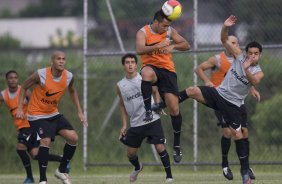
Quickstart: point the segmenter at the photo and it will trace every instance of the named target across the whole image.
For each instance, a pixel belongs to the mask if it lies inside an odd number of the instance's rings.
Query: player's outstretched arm
[[[74,86],[74,79],[73,77],[70,83],[68,88],[71,98],[74,103],[77,110],[78,115],[80,120],[86,128],[88,125],[87,118],[85,116],[82,111],[79,100],[77,92]]]

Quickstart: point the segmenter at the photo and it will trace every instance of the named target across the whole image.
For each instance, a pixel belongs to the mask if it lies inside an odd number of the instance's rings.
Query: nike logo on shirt
[[[147,43],[144,45],[148,46],[152,46],[159,43],[160,42],[153,42],[155,43],[147,44]]]
[[[61,92],[61,91],[53,93],[49,93],[48,91],[44,94],[48,97],[49,97],[57,94]]]
[[[12,109],[9,111],[12,112],[18,108],[19,107],[16,107]]]

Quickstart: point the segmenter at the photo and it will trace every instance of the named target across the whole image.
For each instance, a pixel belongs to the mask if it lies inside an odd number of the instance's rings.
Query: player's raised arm
[[[230,53],[236,58],[242,53],[242,50],[238,47],[234,45],[230,39],[228,39],[229,28],[236,24],[237,20],[237,19],[234,15],[230,15],[225,21],[222,28],[221,33],[221,40],[224,46],[228,51]]]

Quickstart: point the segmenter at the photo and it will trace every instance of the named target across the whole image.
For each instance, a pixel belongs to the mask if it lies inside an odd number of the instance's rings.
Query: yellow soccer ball
[[[181,16],[182,12],[182,5],[176,0],[169,0],[167,1],[163,4],[162,9],[163,13],[167,16],[169,20],[173,21],[178,19]]]

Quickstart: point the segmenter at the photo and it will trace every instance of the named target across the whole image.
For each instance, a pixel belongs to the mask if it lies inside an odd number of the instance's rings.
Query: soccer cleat
[[[47,181],[42,181],[38,184],[47,184]]]
[[[163,102],[159,102],[161,103],[155,103],[151,105],[152,112],[153,111],[157,112],[155,113],[159,113],[163,110],[162,109],[166,108],[166,104]]]
[[[27,177],[26,179],[25,177],[25,181],[24,179],[23,184],[33,184],[34,183],[34,179],[32,178]]]
[[[138,174],[142,171],[143,167],[143,166],[140,162],[140,169],[138,170],[133,170],[130,175],[129,177],[129,181],[131,182],[135,182],[137,179]]]
[[[151,105],[151,107],[152,111],[157,112],[155,113],[160,114],[162,110],[162,108],[160,108],[159,103],[155,103]]]
[[[166,178],[166,183],[173,183],[174,179],[173,181],[173,178]]]
[[[248,171],[248,175],[249,175],[251,180],[255,180],[255,176],[252,168],[249,168]]]
[[[251,180],[249,175],[248,172],[247,170],[247,172],[243,172],[241,171],[242,180],[242,184],[251,184]]]
[[[153,119],[153,115],[151,110],[149,110],[145,112],[145,119],[144,117],[143,121],[148,122],[152,121]]]
[[[174,152],[173,155],[174,161],[175,163],[179,163],[181,161],[182,157],[182,152],[180,151],[180,147],[177,147],[177,149],[174,148]]]
[[[64,183],[62,184],[71,184],[70,178],[68,174],[66,173],[62,173],[58,170],[60,169],[56,169],[55,173],[54,174],[55,177],[59,179]]]
[[[223,174],[225,178],[229,180],[233,180],[233,174],[230,168],[228,167],[224,167],[223,170]]]

